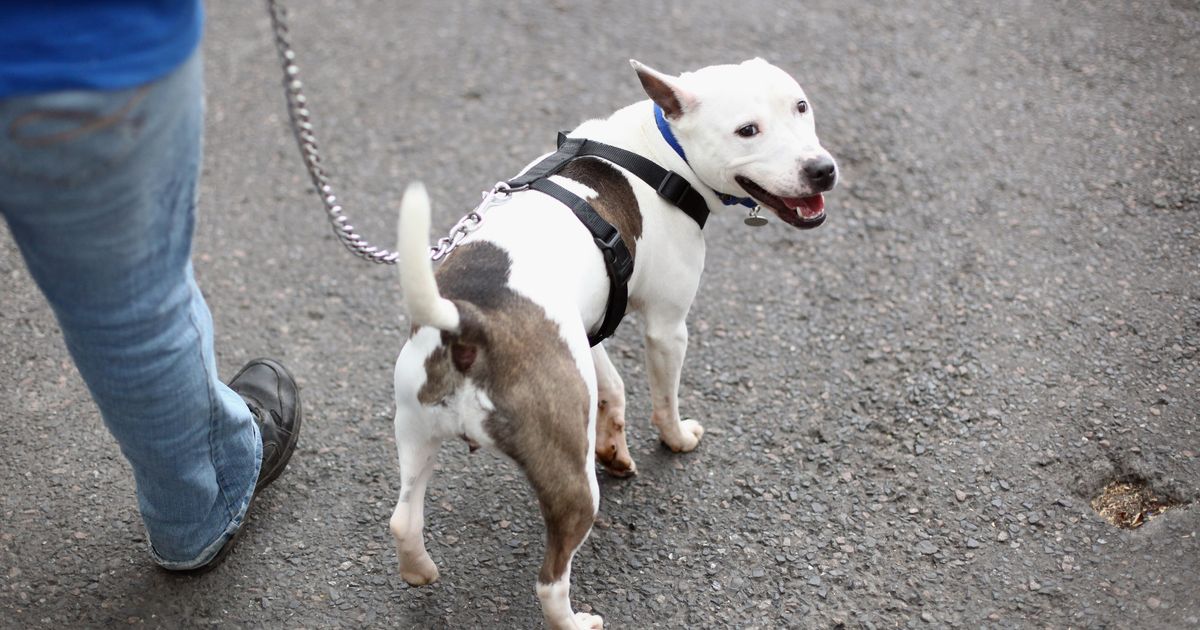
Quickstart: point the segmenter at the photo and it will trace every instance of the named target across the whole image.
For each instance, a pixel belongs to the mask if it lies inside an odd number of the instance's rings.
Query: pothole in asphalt
[[[1092,508],[1107,521],[1118,528],[1135,529],[1180,503],[1161,496],[1143,480],[1111,481],[1091,502]]]

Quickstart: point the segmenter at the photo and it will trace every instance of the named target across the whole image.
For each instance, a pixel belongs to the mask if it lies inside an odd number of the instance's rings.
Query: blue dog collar
[[[661,134],[670,147],[687,163],[688,161],[684,150],[672,130],[661,107],[655,103],[654,112],[656,124]],[[756,201],[750,198],[741,198],[726,194],[717,192],[718,197],[725,206],[738,205],[753,208],[759,205]]]
[[[660,105],[654,104],[654,113],[657,126],[664,139],[679,156],[687,163],[687,158],[683,149],[670,127],[669,123],[666,121],[664,113]]]
[[[718,197],[725,206],[739,205],[750,208],[754,208],[759,206],[758,202],[751,198],[741,198],[722,193],[717,193]]]

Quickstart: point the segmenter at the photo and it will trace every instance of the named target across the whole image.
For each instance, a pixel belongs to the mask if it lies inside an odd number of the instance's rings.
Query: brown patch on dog
[[[437,347],[426,359],[424,367],[426,379],[419,390],[417,396],[420,403],[427,406],[441,403],[450,394],[459,387],[463,380],[462,374],[454,370],[451,361],[448,347],[444,344]]]
[[[487,242],[474,242],[460,246],[450,254],[436,272],[437,285],[443,297],[455,301],[465,302],[485,311],[498,309],[503,306],[512,292],[508,287],[511,265],[511,260],[506,252],[497,246]],[[447,332],[442,338],[446,341]]]
[[[634,192],[627,178],[618,169],[602,159],[591,157],[583,157],[571,162],[559,172],[559,175],[578,182],[595,191],[597,196],[587,200],[601,217],[617,228],[629,252],[636,260],[636,240],[642,236],[642,215]]]
[[[511,262],[506,252],[492,243],[477,241],[458,247],[437,272],[439,288],[445,298],[453,300],[460,310],[460,335],[443,334],[443,344],[434,354],[462,354],[461,350],[445,349],[468,345],[476,348],[470,361],[459,361],[459,357],[439,359],[447,366],[461,367],[461,375],[476,382],[494,404],[496,410],[483,422],[484,429],[500,450],[516,461],[524,470],[537,495],[547,527],[547,555],[538,579],[547,584],[561,578],[573,553],[589,531],[595,516],[586,465],[588,445],[587,425],[590,401],[585,383],[565,341],[558,335],[558,324],[550,320],[541,306],[507,288]]]
[[[489,243],[471,243],[455,249],[436,272],[439,289],[444,297],[455,301],[462,318],[478,320],[478,308],[496,309],[504,300],[506,293],[512,293],[507,288],[511,262],[504,251]],[[418,392],[418,401],[426,406],[440,403],[461,385],[464,373],[468,372],[478,358],[479,348],[486,340],[486,331],[480,326],[473,326],[456,335],[446,331],[441,331],[441,344],[427,358],[425,363],[426,381]],[[410,336],[415,335],[418,328],[414,326]]]

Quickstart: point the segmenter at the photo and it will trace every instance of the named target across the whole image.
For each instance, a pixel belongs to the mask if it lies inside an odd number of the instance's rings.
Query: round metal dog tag
[[[744,219],[744,223],[749,226],[758,227],[765,226],[768,222],[766,218],[759,215],[761,207],[756,207],[751,210],[749,215]]]

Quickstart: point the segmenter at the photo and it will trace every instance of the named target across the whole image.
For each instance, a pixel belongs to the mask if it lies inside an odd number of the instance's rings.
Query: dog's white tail
[[[429,198],[423,184],[415,182],[408,186],[402,198],[398,228],[398,255],[397,263],[410,321],[414,325],[429,325],[441,330],[457,332],[460,322],[459,309],[450,301],[440,296],[429,256],[429,238],[431,210]]]

